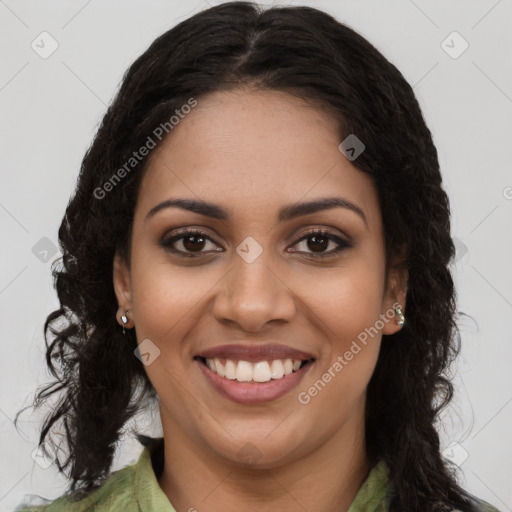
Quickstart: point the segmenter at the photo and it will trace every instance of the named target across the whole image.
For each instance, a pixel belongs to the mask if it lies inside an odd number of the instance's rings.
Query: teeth
[[[269,363],[266,361],[260,361],[262,362],[257,362],[254,366],[252,379],[256,382],[267,382],[271,380],[271,373]]]
[[[237,369],[235,363],[231,360],[227,360],[225,365],[224,367],[225,377],[231,380],[235,380],[236,378],[236,371]]]
[[[236,372],[236,380],[243,382],[248,382],[252,380],[253,374],[253,368],[251,363],[244,361],[239,361],[238,366]]]
[[[293,369],[293,363],[291,359],[286,359],[283,364],[284,372],[285,375],[288,375],[292,373]]]
[[[242,360],[237,362],[226,358],[224,365],[218,357],[213,359],[206,359],[206,363],[209,368],[216,373],[221,376],[231,380],[236,380],[240,382],[267,382],[273,379],[279,379],[300,369],[302,361],[289,359],[268,361],[261,361],[254,363]]]
[[[271,377],[273,379],[278,379],[283,377],[284,375],[284,370],[283,365],[281,360],[273,360],[272,363],[270,367]]]
[[[216,369],[215,369],[212,371],[216,371],[216,373],[223,377],[225,376],[225,372],[224,367],[220,361],[219,358],[215,358],[214,361],[215,361]]]

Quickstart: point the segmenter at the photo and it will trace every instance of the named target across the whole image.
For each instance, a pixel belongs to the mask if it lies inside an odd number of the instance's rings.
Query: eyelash
[[[314,236],[324,237],[338,244],[337,248],[326,253],[307,253],[308,255],[319,259],[333,256],[338,254],[345,249],[352,248],[353,244],[335,235],[328,231],[321,229],[314,229],[305,233],[301,234],[301,238],[292,245],[296,245],[304,240]],[[197,229],[186,229],[172,236],[165,236],[160,242],[160,246],[166,250],[180,255],[184,257],[190,257],[194,258],[199,257],[203,254],[202,252],[194,253],[174,249],[172,246],[175,242],[190,236],[198,236],[213,242],[207,234]],[[295,252],[303,252],[301,251],[292,251]]]

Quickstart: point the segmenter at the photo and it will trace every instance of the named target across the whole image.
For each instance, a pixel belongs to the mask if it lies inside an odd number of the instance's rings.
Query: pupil
[[[329,241],[327,237],[323,236],[314,235],[309,238],[309,240],[313,240],[318,243],[319,240],[323,241],[323,243],[320,243],[321,248],[319,249],[324,250],[327,248],[328,244]],[[316,250],[320,247],[317,245],[311,244],[308,240],[308,248],[312,250]],[[317,251],[320,252],[322,251]]]
[[[204,249],[204,238],[200,235],[190,235],[185,238],[184,237],[183,243],[185,247],[187,250],[193,252],[194,250],[198,250],[200,251],[203,247]],[[195,245],[194,242],[190,243],[190,240],[195,240],[193,239],[197,239],[202,240],[199,243],[200,247],[197,246],[197,241]]]

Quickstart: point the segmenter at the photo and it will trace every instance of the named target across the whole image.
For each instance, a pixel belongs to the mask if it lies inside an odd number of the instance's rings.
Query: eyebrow
[[[299,202],[284,206],[279,210],[277,218],[279,222],[289,221],[301,216],[315,213],[321,211],[338,207],[347,209],[357,214],[363,221],[367,228],[368,226],[367,219],[362,209],[356,204],[346,199],[339,197],[326,197],[307,202]],[[182,209],[219,220],[224,221],[229,220],[230,216],[229,212],[216,204],[200,200],[190,199],[168,199],[153,207],[146,216],[145,221],[160,211],[164,209],[173,207]]]

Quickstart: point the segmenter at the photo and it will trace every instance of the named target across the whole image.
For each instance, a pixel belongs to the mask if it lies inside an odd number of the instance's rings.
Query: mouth
[[[315,358],[301,359],[282,359],[262,360],[250,362],[242,360],[226,359],[221,357],[209,358],[202,356],[193,357],[200,371],[210,386],[223,397],[235,403],[249,405],[268,403],[276,400],[290,393],[300,382],[315,363]]]
[[[194,359],[198,361],[212,372],[221,377],[227,380],[249,383],[265,383],[274,380],[280,380],[290,375],[299,371],[307,365],[314,362],[315,358],[301,359],[281,359],[265,360],[254,362],[215,357],[216,358],[208,358],[201,356],[196,356]]]

